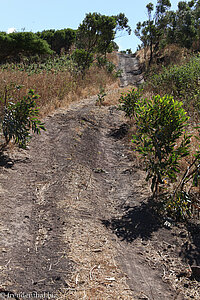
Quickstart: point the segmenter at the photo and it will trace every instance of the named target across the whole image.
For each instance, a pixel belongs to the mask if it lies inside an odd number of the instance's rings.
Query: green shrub
[[[38,37],[44,40],[49,44],[50,48],[58,54],[61,54],[61,50],[63,49],[67,52],[68,52],[70,48],[75,41],[76,33],[76,31],[68,28],[67,29],[55,30],[53,29],[49,30],[45,30],[41,32],[37,32]]]
[[[119,100],[120,104],[119,106],[119,110],[121,110],[125,112],[126,117],[128,117],[131,119],[134,115],[136,103],[141,99],[142,95],[142,90],[138,89],[137,91],[134,87],[132,90],[127,93],[122,93],[120,98]]]
[[[173,95],[177,99],[179,99],[184,102],[185,105],[189,107],[192,101],[196,107],[200,110],[200,56],[197,56],[190,59],[190,61],[180,66],[175,65],[169,68],[163,68],[163,70],[160,74],[152,76],[149,80],[147,84],[154,93],[165,94],[169,94]]]
[[[35,34],[31,32],[15,32],[8,34],[4,33],[0,33],[0,61],[3,61],[7,59],[12,59],[16,60],[18,56],[22,54],[28,56],[39,54],[39,55],[46,54],[44,55],[50,54],[54,53],[53,52],[50,48],[47,42],[41,39]]]
[[[176,195],[170,195],[165,199],[164,203],[164,207],[165,211],[168,215],[174,219],[178,220],[182,220],[186,219],[191,216],[191,198],[189,193],[181,190],[174,194]]]
[[[83,72],[91,66],[93,62],[94,58],[93,59],[93,54],[83,49],[77,49],[73,52],[72,57],[73,61],[83,70]]]
[[[21,100],[16,103],[10,103],[6,106],[2,124],[3,133],[7,143],[13,139],[15,143],[17,143],[20,147],[25,148],[27,144],[31,137],[30,130],[38,134],[39,134],[41,129],[45,130],[44,123],[38,120],[38,109],[36,106],[36,101],[34,101],[40,97],[34,94],[33,90],[28,91],[28,95]]]
[[[165,178],[168,178],[172,181],[176,181],[179,170],[179,160],[183,157],[188,155],[189,153],[188,149],[190,144],[190,136],[184,135],[181,141],[179,141],[184,132],[184,128],[189,117],[186,116],[186,113],[182,107],[182,103],[174,100],[172,96],[167,95],[163,97],[158,95],[149,100],[143,99],[135,103],[135,119],[137,130],[137,132],[132,141],[136,146],[136,150],[141,154],[144,159],[147,173],[147,181],[151,179],[152,180],[151,189],[154,196],[157,192],[159,184],[163,184]]]
[[[109,61],[107,61],[106,64],[106,69],[108,73],[113,73],[113,71],[114,71],[116,67],[115,64]]]

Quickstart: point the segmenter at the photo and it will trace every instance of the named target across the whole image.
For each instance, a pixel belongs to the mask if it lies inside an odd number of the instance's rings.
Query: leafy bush
[[[129,117],[130,119],[134,116],[136,103],[141,99],[142,95],[142,90],[138,89],[137,91],[134,87],[132,90],[125,94],[126,93],[122,93],[120,98],[119,101],[120,102],[119,109],[125,112],[126,117]]]
[[[60,54],[62,49],[66,50],[64,51],[69,51],[70,48],[75,41],[76,33],[76,31],[72,29],[66,28],[68,29],[56,30],[45,30],[41,32],[38,32],[37,34],[41,39],[45,40],[49,44],[50,48],[58,54]]]
[[[191,101],[200,109],[200,56],[191,57],[190,61],[180,66],[175,65],[175,66],[168,68],[164,68],[161,74],[155,75],[151,77],[147,84],[153,92],[158,93],[166,94],[171,94],[177,99],[181,99],[186,105],[191,103]]]
[[[15,143],[17,143],[20,147],[25,148],[27,144],[31,137],[30,134],[30,130],[38,134],[39,134],[41,129],[45,130],[44,123],[38,120],[38,110],[35,100],[39,98],[39,96],[34,94],[33,90],[28,91],[28,95],[21,100],[16,103],[10,103],[6,106],[2,124],[3,133],[7,143],[13,139]]]
[[[200,186],[200,150],[197,150],[187,166],[186,171],[179,175],[180,171],[180,160],[184,157],[189,155],[190,141],[191,135],[187,135],[185,131],[185,127],[189,118],[182,106],[184,104],[173,99],[173,97],[168,95],[162,96],[158,95],[149,100],[142,98],[141,91],[136,91],[133,89],[132,91],[122,95],[120,99],[120,104],[119,108],[125,112],[127,117],[135,117],[136,133],[133,137],[132,141],[135,146],[135,150],[139,152],[144,161],[147,174],[146,181],[151,180],[151,191],[158,201],[154,202],[155,206],[162,214],[167,215],[177,220],[184,220],[192,216],[194,208],[199,207],[198,200],[191,188]],[[200,125],[194,128],[199,129],[199,135],[195,137],[200,141]],[[173,185],[169,185],[170,181]]]
[[[77,49],[73,52],[72,57],[73,61],[81,68],[83,72],[90,67],[94,59],[93,56],[93,54],[83,49]]]
[[[168,195],[170,196],[166,198],[164,202],[164,208],[167,214],[177,220],[182,220],[186,219],[191,216],[191,199],[190,194],[187,193],[187,192],[179,190],[175,195]]]
[[[0,60],[3,61],[8,58],[11,58],[16,59],[19,54],[27,55],[28,56],[38,54],[52,54],[53,52],[50,48],[47,42],[41,39],[35,34],[31,32],[17,32],[9,34],[4,33],[0,33]]]
[[[151,189],[154,196],[157,192],[159,184],[163,184],[165,178],[169,178],[172,181],[176,181],[177,175],[179,171],[179,160],[183,157],[188,155],[189,153],[188,149],[190,144],[190,136],[184,135],[180,143],[178,141],[184,133],[184,128],[188,119],[186,113],[182,107],[182,103],[174,100],[172,96],[167,95],[163,97],[158,95],[149,100],[143,99],[135,103],[135,117],[137,129],[137,132],[132,141],[136,146],[136,150],[141,154],[145,161],[147,176],[146,181],[152,179]]]
[[[106,64],[106,69],[108,73],[113,73],[113,71],[114,71],[116,67],[115,64],[109,61],[107,61]]]

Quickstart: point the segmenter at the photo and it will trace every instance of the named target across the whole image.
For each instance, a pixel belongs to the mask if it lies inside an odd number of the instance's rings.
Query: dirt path
[[[168,244],[167,239],[171,233],[161,228],[159,224],[152,216],[145,201],[148,195],[143,172],[133,163],[124,141],[128,128],[124,122],[123,115],[114,107],[96,107],[94,98],[75,105],[46,119],[46,125],[47,131],[38,138],[33,138],[29,150],[10,153],[10,159],[6,156],[1,156],[1,188],[0,192],[1,232],[0,282],[2,290],[15,293],[53,293],[57,299],[59,290],[65,294],[65,299],[176,299],[176,294],[168,284],[163,281],[163,265],[158,261],[152,262],[153,254],[160,245],[170,245],[171,249],[175,246],[171,244],[176,237],[171,236]]]
[[[123,87],[129,85],[138,85],[144,82],[144,80],[140,66],[139,62],[135,55],[134,54],[130,54],[118,53],[119,61],[119,69],[122,70],[121,82],[121,86]]]
[[[148,202],[149,190],[145,181],[145,175],[130,151],[127,142],[128,127],[122,113],[117,110],[115,106],[97,107],[95,97],[71,105],[68,109],[59,111],[45,119],[47,131],[39,137],[33,137],[28,150],[11,150],[6,153],[1,153],[0,162],[0,241],[0,299],[8,299],[14,292],[16,299],[25,298],[25,294],[31,299],[39,298],[74,299],[148,299],[161,300],[199,298],[199,286],[184,276],[177,277],[181,271],[186,271],[188,263],[199,263],[198,258],[199,244],[198,233],[191,237],[184,227],[172,226],[166,229],[152,212]]]

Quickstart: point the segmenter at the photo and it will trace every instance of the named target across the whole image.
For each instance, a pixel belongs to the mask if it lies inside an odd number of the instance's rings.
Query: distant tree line
[[[83,21],[79,26],[77,30],[69,29],[55,30],[53,29],[35,33],[31,32],[15,32],[8,34],[4,32],[0,32],[0,62],[3,62],[8,59],[16,60],[22,56],[27,56],[56,54],[60,55],[63,50],[67,54],[72,47],[73,51],[72,57],[77,64],[81,66],[83,70],[87,69],[94,60],[94,56],[98,59],[99,63],[103,63],[103,56],[105,59],[107,53],[112,52],[112,50],[118,48],[117,44],[114,42],[117,32],[125,30],[130,34],[131,30],[128,24],[128,20],[123,13],[115,16],[108,16],[97,13],[88,13]]]
[[[71,29],[64,29],[62,30],[43,30],[45,31],[35,33],[31,32],[15,32],[8,34],[4,32],[0,32],[0,61],[3,61],[7,59],[11,58],[15,59],[19,57],[19,55],[30,56],[38,54],[38,55],[53,54],[53,53],[60,54],[62,49],[67,52],[75,41],[76,31]]]
[[[71,29],[67,28],[68,29],[56,30],[53,29],[49,30],[45,30],[41,32],[38,32],[36,33],[39,38],[47,42],[51,50],[58,54],[62,53],[61,52],[61,50],[65,50],[63,51],[68,52],[70,48],[75,41],[76,35],[76,30]]]
[[[143,48],[150,47],[150,59],[149,63],[151,63],[153,55],[156,51],[164,47],[169,44],[177,44],[183,47],[197,51],[200,51],[200,0],[184,1],[180,1],[178,4],[178,9],[175,11],[170,10],[171,6],[170,0],[158,0],[156,7],[151,3],[146,6],[148,14],[148,19],[143,22],[138,22],[136,28],[135,32],[136,36],[138,36],[142,43],[141,46]]]

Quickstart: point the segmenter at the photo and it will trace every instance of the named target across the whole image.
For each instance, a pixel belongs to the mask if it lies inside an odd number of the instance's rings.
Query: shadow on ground
[[[127,135],[129,128],[128,124],[124,123],[118,128],[116,129],[111,129],[108,135],[108,137],[111,137],[117,140],[122,139]]]
[[[0,167],[10,168],[12,167],[14,163],[12,159],[7,155],[2,152],[4,151],[0,151]]]
[[[188,234],[189,232],[191,242],[186,241],[182,246],[181,253],[180,257],[181,256],[183,257],[184,261],[190,265],[195,265],[200,266],[200,254],[199,256],[200,250],[200,224],[188,223],[187,226]]]
[[[151,237],[152,233],[158,230],[162,225],[155,213],[152,209],[149,202],[148,203],[144,203],[140,206],[137,206],[131,209],[127,208],[129,210],[120,218],[113,218],[110,220],[102,220],[102,222],[106,227],[111,229],[117,236],[119,238],[128,242],[132,242],[134,240],[139,237],[145,240],[147,240]]]

